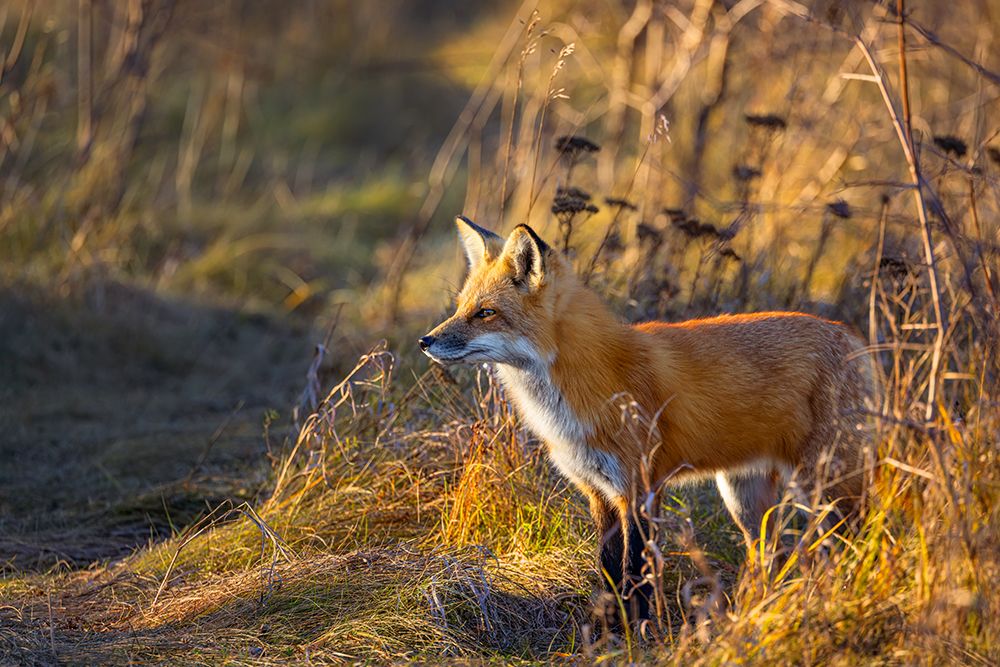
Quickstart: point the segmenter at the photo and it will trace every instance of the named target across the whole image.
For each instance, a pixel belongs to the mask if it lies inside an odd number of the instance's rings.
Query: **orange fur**
[[[506,242],[461,218],[458,223],[470,262],[470,273],[459,296],[457,312],[423,339],[429,355],[442,361],[493,361],[521,414],[548,446],[559,467],[587,494],[600,531],[607,534],[606,514],[616,511],[624,529],[629,512],[646,485],[718,473],[726,503],[750,541],[759,533],[753,523],[772,501],[777,469],[801,466],[811,473],[824,451],[832,452],[840,480],[832,495],[859,496],[861,476],[851,474],[860,464],[859,414],[872,390],[872,377],[862,341],[842,324],[799,313],[763,313],[722,316],[673,324],[658,321],[634,325],[622,324],[578,278],[563,257],[549,248],[526,226],[517,227]],[[634,420],[623,419],[623,404],[631,400]]]

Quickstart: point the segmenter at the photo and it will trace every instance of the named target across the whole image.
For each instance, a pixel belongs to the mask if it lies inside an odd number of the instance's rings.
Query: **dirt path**
[[[188,522],[215,500],[251,496],[265,479],[267,467],[263,424],[268,410],[281,411],[272,431],[278,439],[309,362],[310,342],[306,331],[267,317],[167,300],[144,291],[112,285],[84,299],[59,300],[25,289],[0,291],[0,569],[41,569],[62,561],[73,567],[116,556]]]

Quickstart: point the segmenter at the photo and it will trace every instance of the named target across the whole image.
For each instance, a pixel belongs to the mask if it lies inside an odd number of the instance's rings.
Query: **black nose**
[[[420,338],[418,342],[421,350],[425,351],[434,343],[436,339],[434,336],[427,335]]]

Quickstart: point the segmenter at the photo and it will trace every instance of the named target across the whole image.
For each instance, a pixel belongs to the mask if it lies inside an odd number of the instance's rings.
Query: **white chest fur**
[[[591,426],[580,419],[552,380],[548,363],[540,362],[523,368],[499,364],[497,368],[498,374],[526,425],[547,444],[550,457],[559,470],[574,483],[596,488],[609,498],[621,497],[626,494],[627,480],[620,463],[615,455],[588,445],[588,438],[592,432]]]

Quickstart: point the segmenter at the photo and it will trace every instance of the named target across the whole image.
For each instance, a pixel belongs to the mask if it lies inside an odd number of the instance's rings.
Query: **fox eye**
[[[484,308],[475,313],[474,317],[481,319],[487,319],[495,315],[495,310],[490,308]]]

